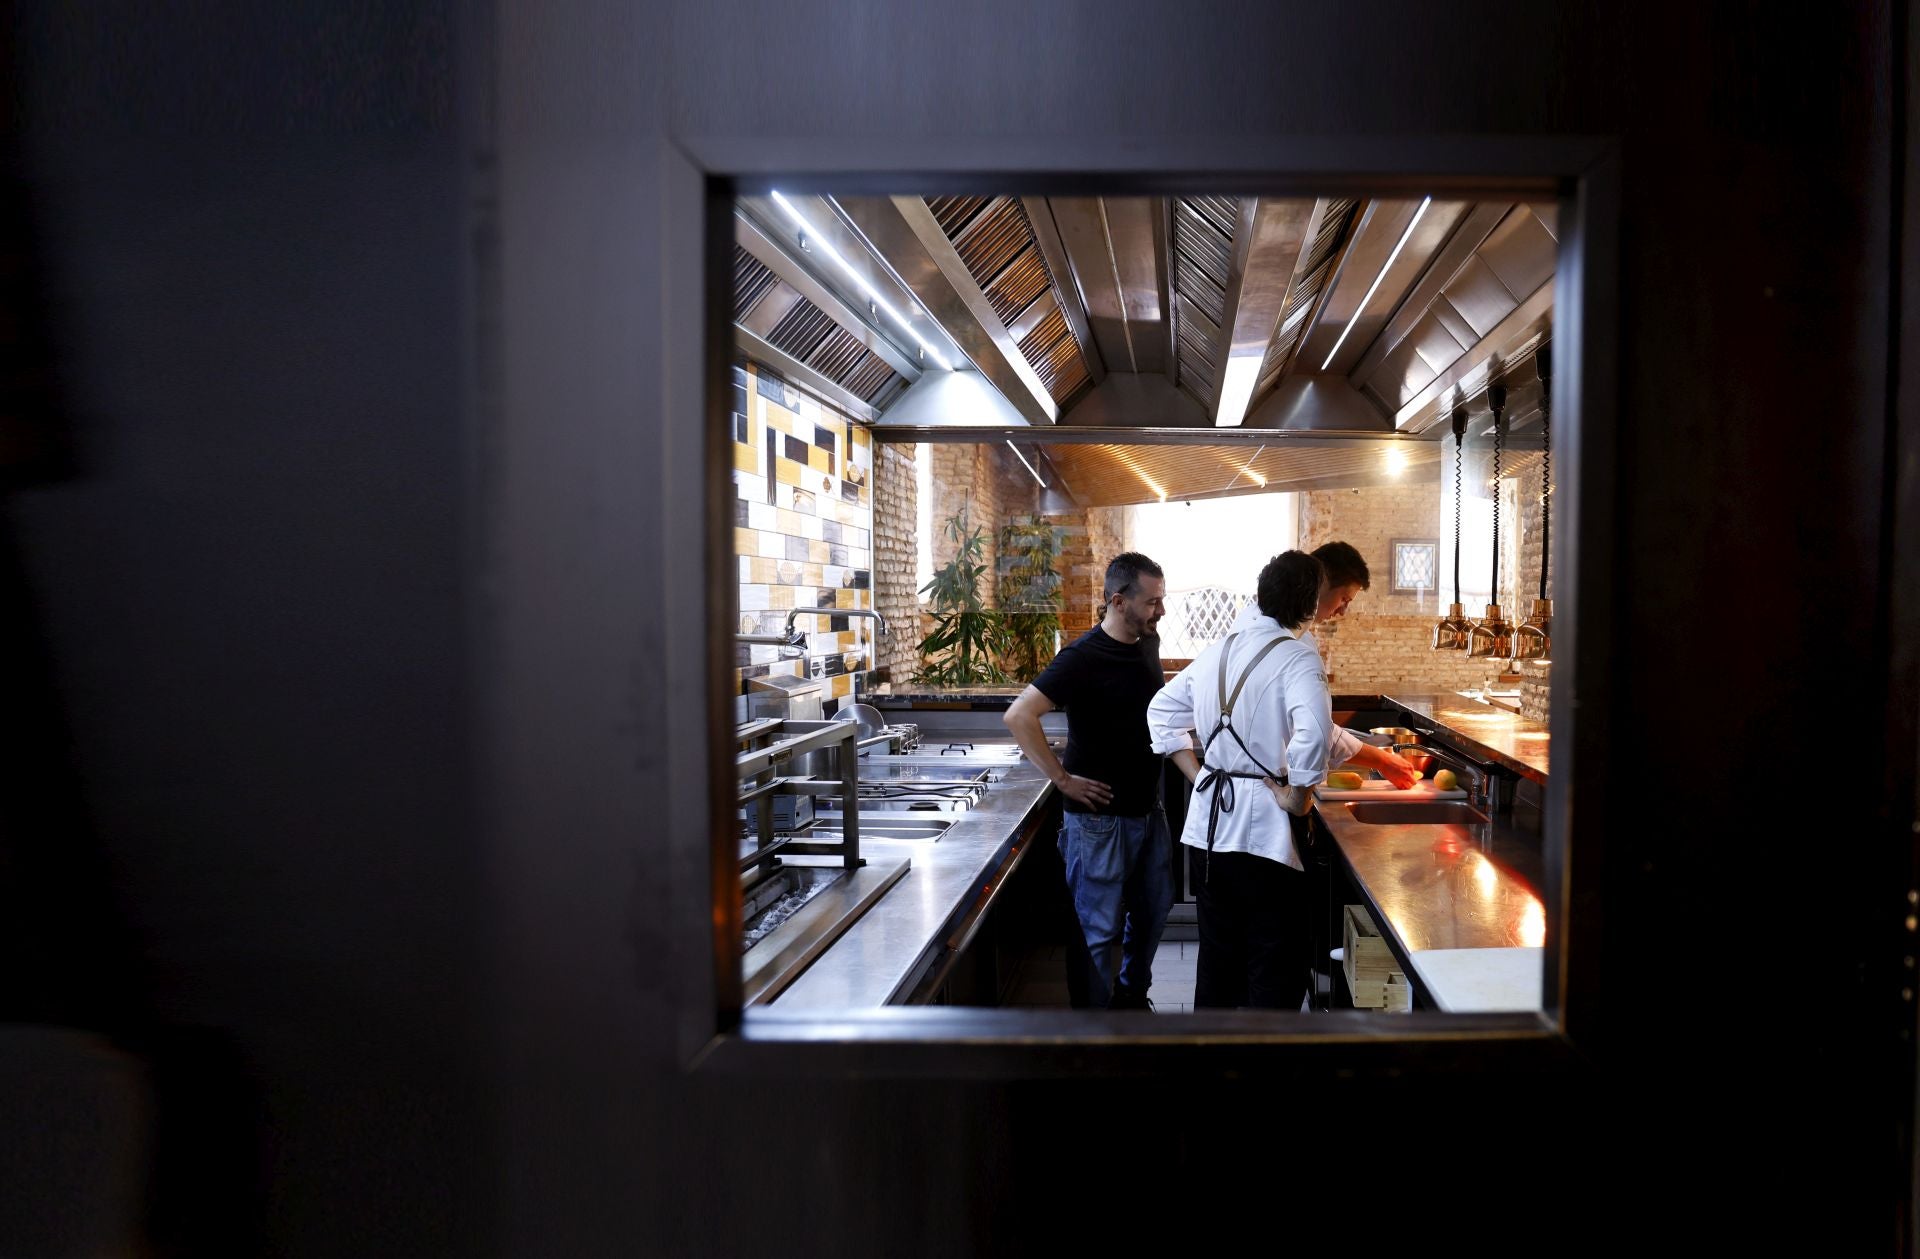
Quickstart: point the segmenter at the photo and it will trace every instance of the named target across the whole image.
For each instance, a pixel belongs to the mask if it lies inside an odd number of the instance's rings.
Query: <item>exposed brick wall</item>
[[[957,546],[946,532],[947,522],[965,505],[970,528],[979,527],[985,536],[984,560],[989,574],[997,571],[999,527],[1014,517],[1032,515],[1037,507],[1038,486],[1009,450],[1000,445],[932,444],[934,501],[930,521],[935,534],[932,549],[934,568],[938,568],[950,561]],[[986,594],[989,607],[996,601],[990,578]]]
[[[874,648],[868,623],[855,620],[845,632],[819,635],[810,654],[832,657],[836,668],[884,667],[895,681],[904,681],[917,665],[917,645],[930,626],[916,586],[918,488],[915,446],[890,444],[870,453],[865,431],[807,399],[797,410],[771,406],[760,397],[755,380],[745,377],[747,441],[736,444],[736,487],[742,511],[764,516],[766,437],[841,435],[837,471],[850,461],[857,470],[856,499],[822,502],[778,475],[823,477],[776,454],[772,528],[741,527],[743,625],[772,630],[802,591],[825,598],[811,580],[815,568],[860,588],[826,592],[852,606],[876,606],[895,631]],[[1506,666],[1429,649],[1430,633],[1451,592],[1392,593],[1391,546],[1394,539],[1441,538],[1444,587],[1452,540],[1442,536],[1442,486],[1438,474],[1417,484],[1301,493],[1298,537],[1304,550],[1336,538],[1358,546],[1373,571],[1373,585],[1345,616],[1316,630],[1336,690],[1454,690],[1483,686]],[[1038,488],[1009,453],[995,445],[931,444],[935,567],[953,555],[944,522],[966,502],[971,523],[984,530],[989,574],[996,560],[999,527],[1038,510]],[[1046,515],[1062,533],[1062,637],[1067,642],[1098,622],[1105,564],[1132,545],[1132,508],[1118,507]],[[1523,458],[1502,483],[1502,605],[1510,621],[1524,619],[1537,592],[1540,555],[1538,455]],[[815,562],[811,523],[800,518],[830,511],[845,538],[848,565]],[[1520,665],[1522,714],[1545,721],[1551,666]],[[800,665],[772,661],[773,648],[742,651],[743,675],[754,665],[797,671]],[[808,544],[808,560],[777,560],[768,551],[797,535]],[[848,694],[853,679],[830,679],[830,694]],[[986,593],[990,604],[997,596],[989,577]],[[752,608],[764,598],[775,607]],[[796,569],[788,583],[781,569]]]
[[[1524,458],[1513,481],[1516,512],[1519,518],[1517,585],[1513,592],[1514,605],[1507,615],[1518,624],[1530,614],[1534,599],[1539,597],[1539,581],[1542,547],[1541,475],[1538,456]],[[1530,720],[1547,722],[1550,687],[1551,665],[1523,663],[1516,667],[1521,676],[1521,715]],[[1547,596],[1551,600],[1554,594],[1554,573],[1549,570]],[[1506,517],[1506,508],[1503,504],[1503,522]]]
[[[916,645],[924,635],[917,589],[917,549],[918,543],[916,446],[901,444],[882,444],[877,451],[874,484],[874,574],[876,607],[889,623],[892,635],[880,643],[876,664],[894,679],[906,679],[917,662]]]
[[[1104,608],[1104,582],[1106,567],[1115,556],[1130,549],[1133,534],[1131,508],[1122,507],[1094,508],[1072,513],[1049,515],[1045,519],[1063,529],[1063,553],[1056,570],[1062,574],[1062,638],[1069,642],[1099,622]]]
[[[1439,593],[1392,594],[1391,545],[1395,539],[1437,539],[1440,527],[1440,491],[1437,477],[1416,484],[1307,492],[1300,495],[1299,547],[1309,551],[1329,541],[1343,540],[1358,548],[1371,571],[1371,587],[1357,600],[1349,618],[1363,610],[1374,617],[1429,617],[1437,614]]]
[[[918,663],[917,645],[932,626],[916,584],[918,482],[915,446],[883,444],[875,456],[874,517],[876,605],[895,630],[892,642],[882,644],[879,661],[896,684],[906,681]],[[951,559],[955,545],[945,534],[945,522],[966,502],[971,526],[979,526],[987,536],[986,559],[992,572],[997,568],[999,531],[1002,525],[1039,515],[1039,490],[1028,472],[1003,447],[938,442],[928,446],[934,499],[930,513],[932,560],[936,569]],[[1122,507],[1049,514],[1040,517],[1060,530],[1062,554],[1056,570],[1062,574],[1062,639],[1067,642],[1098,622],[1105,566],[1114,555],[1131,548],[1131,509]],[[989,575],[985,591],[989,605],[997,602],[997,586]]]
[[[1092,622],[1092,611],[1098,604],[1099,571],[1095,567],[1093,546],[1085,512],[1049,514],[1045,519],[1061,531],[1061,554],[1054,568],[1062,576],[1061,597],[1061,620],[1063,641],[1071,641],[1089,628]]]
[[[1308,551],[1330,540],[1345,540],[1360,550],[1371,570],[1372,585],[1343,616],[1315,629],[1334,690],[1357,692],[1381,690],[1456,690],[1482,687],[1509,668],[1506,663],[1465,657],[1461,652],[1435,652],[1430,648],[1432,626],[1451,600],[1451,537],[1441,538],[1442,486],[1437,476],[1409,485],[1307,492],[1300,496],[1300,546]],[[1514,478],[1503,477],[1501,591],[1503,614],[1516,623],[1526,615],[1538,586],[1538,464]],[[1442,538],[1442,591],[1395,595],[1391,571],[1393,539]],[[1523,665],[1522,706],[1545,715],[1549,668]],[[1485,607],[1468,606],[1469,619],[1481,615]]]

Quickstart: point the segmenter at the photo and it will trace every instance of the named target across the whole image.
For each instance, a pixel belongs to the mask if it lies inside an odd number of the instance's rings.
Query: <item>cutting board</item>
[[[1434,787],[1431,780],[1424,780],[1417,786],[1404,790],[1396,789],[1386,779],[1367,779],[1360,790],[1332,790],[1322,785],[1314,789],[1318,799],[1331,802],[1385,800],[1404,801],[1465,800],[1468,794],[1463,790],[1441,791]]]
[[[1439,1009],[1450,1012],[1536,1011],[1542,1009],[1543,949],[1536,947],[1424,950],[1410,955],[1417,978]]]

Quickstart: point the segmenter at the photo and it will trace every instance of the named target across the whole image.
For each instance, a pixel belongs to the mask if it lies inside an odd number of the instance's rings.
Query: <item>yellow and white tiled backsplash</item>
[[[794,607],[872,608],[872,442],[867,431],[830,406],[802,393],[760,364],[733,368],[732,401],[734,548],[739,575],[740,633],[779,634]],[[824,707],[830,715],[839,700],[854,693],[856,676],[872,668],[874,622],[862,617],[801,616],[795,626],[808,633],[806,658],[782,660],[776,646],[740,644],[736,656],[736,682],[743,693],[747,678],[783,674],[823,678]]]

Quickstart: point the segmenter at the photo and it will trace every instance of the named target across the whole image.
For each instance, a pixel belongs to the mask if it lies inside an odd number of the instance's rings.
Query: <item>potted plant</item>
[[[1013,681],[1032,681],[1057,652],[1060,628],[1060,595],[1063,579],[1055,568],[1062,549],[1059,529],[1036,517],[1008,523],[1001,531],[999,541],[999,604],[1004,625],[1002,665]]]
[[[946,524],[945,531],[957,547],[951,560],[936,571],[921,593],[928,596],[935,628],[919,643],[920,661],[914,681],[937,686],[960,686],[1003,683],[1008,679],[994,659],[1003,646],[1004,627],[999,613],[986,606],[980,585],[986,572],[984,531],[970,524],[965,504]]]

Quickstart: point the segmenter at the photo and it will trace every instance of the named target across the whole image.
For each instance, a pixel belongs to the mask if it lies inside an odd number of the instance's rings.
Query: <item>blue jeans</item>
[[[1091,963],[1087,1000],[1095,1009],[1109,1006],[1115,987],[1112,946],[1121,944],[1118,983],[1135,1000],[1145,996],[1151,981],[1151,964],[1173,903],[1170,830],[1163,811],[1158,808],[1141,818],[1066,811],[1058,843],[1068,883]]]

